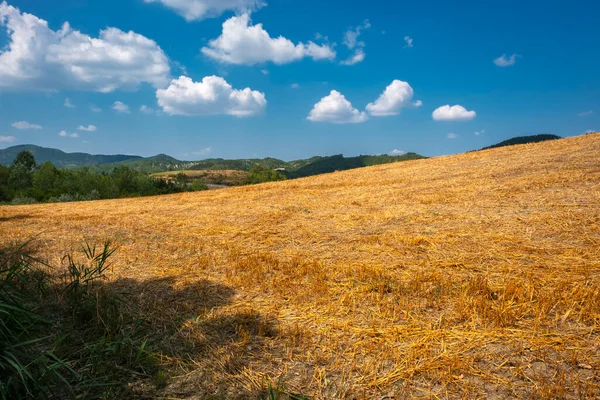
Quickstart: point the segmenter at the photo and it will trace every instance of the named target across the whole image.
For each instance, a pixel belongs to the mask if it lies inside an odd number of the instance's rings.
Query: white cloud
[[[476,116],[476,112],[466,110],[463,106],[459,105],[449,106],[451,105],[444,105],[434,110],[432,114],[432,118],[437,121],[465,121],[474,119]]]
[[[293,83],[289,86],[294,89],[297,89],[301,86],[297,83]]]
[[[392,155],[398,156],[406,154],[406,152],[402,150],[396,149],[395,149],[390,152],[391,156]]]
[[[71,103],[69,98],[66,98],[64,104],[65,107],[70,108],[75,108],[75,106]]]
[[[262,69],[261,72],[263,75],[269,75],[269,71],[265,69]]]
[[[595,133],[598,131],[590,129],[588,130],[586,130],[585,133],[588,134]]]
[[[412,48],[413,46],[413,38],[409,37],[410,36],[405,36],[404,39],[405,43],[406,43],[404,47],[407,48]]]
[[[225,114],[240,117],[246,117],[261,114],[264,110],[267,104],[264,93],[246,88],[242,90],[236,90],[221,77],[211,76],[203,78],[202,82],[195,82],[189,77],[182,76],[173,80],[167,89],[157,90],[156,94],[159,105],[166,114],[191,116]]]
[[[594,114],[594,111],[590,110],[589,111],[581,112],[577,114],[580,117],[590,116],[590,115]]]
[[[257,0],[143,0],[147,3],[159,2],[172,9],[177,13],[185,18],[188,22],[213,17],[217,17],[227,11],[252,11],[266,5],[265,1]]]
[[[365,44],[364,42],[358,40],[363,30],[369,29],[371,26],[369,20],[365,20],[362,24],[354,28],[350,28],[345,32],[344,37],[343,44],[350,50],[354,49],[354,52],[352,56],[346,60],[343,61],[339,64],[346,65],[354,65],[361,62],[365,59],[366,55],[364,50]]]
[[[13,136],[0,136],[0,143],[11,143],[15,142],[16,138]]]
[[[33,129],[37,130],[42,129],[42,126],[36,124],[32,124],[26,121],[19,121],[13,123],[12,126],[17,129],[22,130]]]
[[[314,106],[307,118],[308,120],[316,122],[328,122],[340,124],[349,123],[360,123],[364,122],[369,118],[365,112],[361,112],[354,108],[350,102],[339,92],[335,90],[332,90],[329,96],[324,97],[316,104]]]
[[[406,82],[398,80],[394,80],[385,90],[376,101],[367,105],[366,110],[371,116],[389,116],[399,114],[402,108],[411,106],[418,107],[423,104],[420,100],[413,103],[411,102],[414,94],[412,87]]]
[[[485,130],[481,130],[481,131],[474,132],[474,135],[477,136],[478,136],[485,133]]]
[[[116,111],[118,112],[125,113],[129,114],[130,112],[129,106],[120,101],[115,101],[112,108]]]
[[[97,127],[93,125],[88,125],[87,127],[83,126],[80,126],[76,129],[83,131],[93,132],[97,130]]]
[[[457,134],[453,133],[448,133],[447,136],[448,139],[455,139],[459,136]]]
[[[97,113],[102,112],[102,109],[98,107],[94,106],[92,106],[91,109],[92,111]]]
[[[64,131],[59,132],[58,136],[64,137],[79,138],[79,135],[76,133],[72,133],[70,134],[63,130]]]
[[[507,57],[505,53],[503,55],[495,59],[494,62],[495,65],[501,67],[506,67],[515,65],[517,56],[518,57],[520,57],[520,55],[516,54],[514,54],[509,57]]]
[[[210,146],[195,152],[192,152],[193,155],[198,156],[205,156],[209,154],[214,150]]]
[[[365,59],[366,55],[363,49],[361,48],[357,48],[352,56],[348,59],[340,62],[340,64],[349,66],[354,65],[361,62]]]
[[[155,110],[153,108],[149,107],[146,105],[142,105],[139,110],[143,113],[147,114],[151,114],[155,112]]]
[[[9,37],[8,45],[0,51],[0,88],[11,90],[39,90],[43,91],[64,89],[109,92],[122,87],[135,87],[145,81],[157,87],[164,86],[168,80],[170,69],[168,59],[156,42],[132,31],[126,32],[110,27],[101,31],[97,39],[72,29],[67,22],[57,32],[50,29],[47,22],[31,14],[21,12],[4,1],[0,5],[0,26],[4,27]]]
[[[309,56],[314,60],[335,60],[336,53],[328,44],[318,45],[310,41],[306,44],[301,42],[297,44],[282,36],[271,38],[268,32],[264,30],[262,24],[251,25],[250,15],[246,13],[241,15],[230,18],[223,23],[222,34],[216,39],[210,41],[208,46],[201,49],[202,53],[218,61],[225,63],[247,65],[253,65],[268,62],[272,62],[279,65],[293,62]]]

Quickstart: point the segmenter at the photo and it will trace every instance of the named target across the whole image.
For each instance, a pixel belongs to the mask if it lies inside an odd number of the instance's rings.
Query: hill
[[[43,147],[32,145],[18,145],[4,149],[0,149],[0,164],[5,165],[10,165],[20,151],[26,150],[32,152],[39,163],[49,161],[59,168],[71,168],[110,163],[122,162],[126,160],[133,160],[140,159],[143,157],[128,155],[95,155],[84,153],[67,153],[57,149]]]
[[[59,265],[64,254],[79,247],[82,238],[113,239],[118,247],[111,264],[109,289],[121,294],[124,306],[141,316],[148,332],[146,349],[160,364],[160,380],[141,375],[132,385],[146,398],[265,398],[275,388],[317,399],[350,398],[598,398],[600,357],[600,206],[597,188],[600,184],[600,134],[457,155],[376,166],[294,180],[206,192],[80,203],[0,207],[0,246],[36,238],[37,249],[53,265]]]
[[[561,139],[561,137],[556,135],[550,134],[538,134],[538,135],[515,137],[501,142],[484,148],[481,150],[485,150],[489,149],[522,144],[536,143],[550,140],[554,140]]]

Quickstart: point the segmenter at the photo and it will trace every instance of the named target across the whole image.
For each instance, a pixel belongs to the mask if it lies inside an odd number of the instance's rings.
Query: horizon
[[[571,138],[600,128],[600,79],[594,67],[600,59],[600,35],[593,23],[600,4],[581,1],[568,4],[550,3],[541,7],[514,1],[493,6],[467,0],[458,6],[436,1],[434,5],[390,3],[384,0],[347,6],[342,16],[335,4],[313,0],[287,2],[240,0],[233,7],[209,0],[176,3],[165,0],[88,1],[68,0],[55,5],[25,0],[0,1],[0,147],[31,144],[72,153],[139,155],[144,158],[164,153],[178,160],[276,158],[287,161],[339,154],[350,156],[413,152],[429,157],[463,153],[516,137],[546,133]]]

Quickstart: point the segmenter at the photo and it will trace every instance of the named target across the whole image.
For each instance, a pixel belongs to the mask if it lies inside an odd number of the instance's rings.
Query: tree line
[[[88,167],[75,170],[65,170],[56,168],[51,162],[47,161],[38,166],[33,154],[28,151],[21,151],[9,167],[0,165],[0,202],[9,202],[15,204],[22,204],[38,202],[48,202],[90,200],[145,196],[175,193],[193,190],[207,189],[205,185],[189,185],[184,182],[155,179],[141,172],[136,171],[125,166],[120,166],[107,173],[94,173]]]

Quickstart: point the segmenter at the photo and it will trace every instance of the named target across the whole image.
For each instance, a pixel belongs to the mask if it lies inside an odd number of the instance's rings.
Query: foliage
[[[538,134],[538,135],[515,137],[501,142],[484,148],[482,150],[490,149],[521,144],[537,143],[540,142],[551,140],[561,139],[561,137],[556,135],[548,134]]]
[[[280,181],[287,179],[284,175],[277,171],[270,169],[264,167],[260,165],[257,165],[253,167],[245,181],[246,184],[256,184],[265,182]]]
[[[150,354],[146,339],[140,332],[140,322],[122,312],[122,301],[114,294],[104,288],[105,274],[109,267],[108,260],[115,250],[108,241],[100,249],[86,242],[82,249],[84,262],[79,262],[74,255],[66,255],[67,271],[61,275],[29,256],[25,250],[25,245],[11,251],[0,251],[0,398],[73,398],[122,397],[127,391],[125,379],[155,371],[154,357]]]
[[[191,190],[202,190],[206,187],[189,186],[186,182],[156,179],[122,165],[108,173],[97,173],[86,167],[75,170],[59,170],[49,161],[44,162],[38,168],[32,154],[27,151],[21,151],[9,168],[0,167],[0,201],[9,202],[13,204],[29,204],[35,202],[55,202],[91,200],[156,195],[181,192]]]

